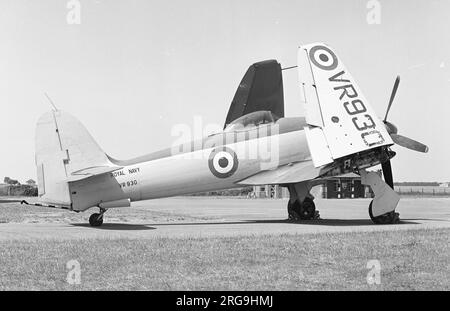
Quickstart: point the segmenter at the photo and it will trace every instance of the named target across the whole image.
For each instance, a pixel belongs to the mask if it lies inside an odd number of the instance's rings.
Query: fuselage
[[[273,169],[286,164],[302,161],[307,161],[311,157],[303,128],[306,124],[304,118],[282,118],[276,122],[257,126],[237,131],[226,131],[209,136],[203,139],[176,146],[141,157],[125,161],[120,161],[110,158],[111,162],[123,168],[110,174],[106,174],[90,178],[71,186],[72,208],[76,210],[83,210],[107,202],[127,199],[135,201],[182,195],[200,192],[240,187],[239,181],[262,171]]]

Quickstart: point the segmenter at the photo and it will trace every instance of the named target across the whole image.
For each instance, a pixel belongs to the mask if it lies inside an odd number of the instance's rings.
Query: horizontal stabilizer
[[[110,173],[114,172],[114,171],[122,169],[124,167],[116,166],[94,166],[96,167],[91,167],[73,172],[72,173],[68,180],[69,182],[73,182],[99,175]]]
[[[7,200],[3,199],[0,199],[0,203],[7,203],[5,204],[14,203],[20,203],[24,200],[5,199]]]
[[[303,162],[298,162],[285,165],[273,170],[264,171],[238,182],[238,184],[247,185],[254,185],[277,184],[284,184],[297,183],[302,181],[309,180],[316,178],[320,175],[320,169],[315,168],[312,161],[305,161]]]

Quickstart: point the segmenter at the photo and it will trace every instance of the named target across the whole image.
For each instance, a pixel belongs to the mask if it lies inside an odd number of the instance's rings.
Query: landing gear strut
[[[394,224],[399,222],[399,213],[394,212],[396,208],[401,197],[393,190],[392,178],[388,177],[387,179],[391,185],[389,185],[381,179],[380,175],[374,172],[368,172],[362,168],[359,172],[360,172],[362,184],[369,185],[372,189],[375,196],[369,205],[369,215],[374,224]],[[392,175],[389,172],[385,177]]]
[[[290,197],[287,208],[288,214],[288,219],[293,221],[304,220],[319,219],[319,214],[316,210],[315,205],[313,201],[314,198],[309,192],[311,188],[307,182],[302,182],[300,183],[287,185],[289,191]]]
[[[372,209],[372,200],[369,206],[369,215],[373,223],[378,224],[396,224],[400,222],[399,213],[392,211],[379,216],[373,216]]]
[[[89,221],[90,225],[94,227],[98,227],[102,225],[103,223],[103,215],[106,211],[106,209],[102,208],[100,208],[100,213],[95,213],[90,216]]]
[[[289,220],[295,220],[293,221],[302,220],[307,220],[314,219],[316,216],[316,212],[315,205],[312,199],[308,197],[306,197],[303,202],[304,203],[300,203],[298,199],[293,202],[295,203],[288,202],[288,214]]]

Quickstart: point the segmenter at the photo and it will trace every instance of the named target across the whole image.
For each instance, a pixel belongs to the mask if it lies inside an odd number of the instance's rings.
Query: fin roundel
[[[227,147],[217,147],[219,148],[214,148],[211,152],[209,156],[208,163],[209,168],[213,175],[219,178],[227,178],[233,175],[236,171],[238,167],[238,159],[236,153],[231,149]]]
[[[337,57],[331,49],[325,46],[321,45],[317,45],[313,47],[312,47],[309,52],[309,57],[314,65],[318,67],[323,70],[335,70],[338,64],[338,59]]]

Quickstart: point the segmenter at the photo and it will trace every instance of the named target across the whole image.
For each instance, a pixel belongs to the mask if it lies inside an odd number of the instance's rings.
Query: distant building
[[[448,182],[444,183],[439,184],[439,187],[447,188],[450,187],[450,183]]]
[[[249,197],[260,198],[289,198],[289,192],[287,188],[286,187],[282,187],[278,185],[261,185],[259,186],[255,186],[253,187],[253,191],[249,196]]]
[[[334,199],[355,198],[369,198],[373,197],[373,193],[370,188],[370,187],[361,183],[361,177],[354,173],[350,173],[328,178],[326,179],[322,185],[319,185],[317,191],[314,191],[313,195],[317,197]],[[253,192],[248,197],[263,198],[289,198],[289,192],[287,188],[276,185],[264,185],[260,186],[253,186]]]
[[[329,178],[326,182],[323,188],[323,198],[336,198],[340,199],[347,198],[361,198],[372,197],[370,187],[362,184],[360,176],[354,173],[349,173]]]

